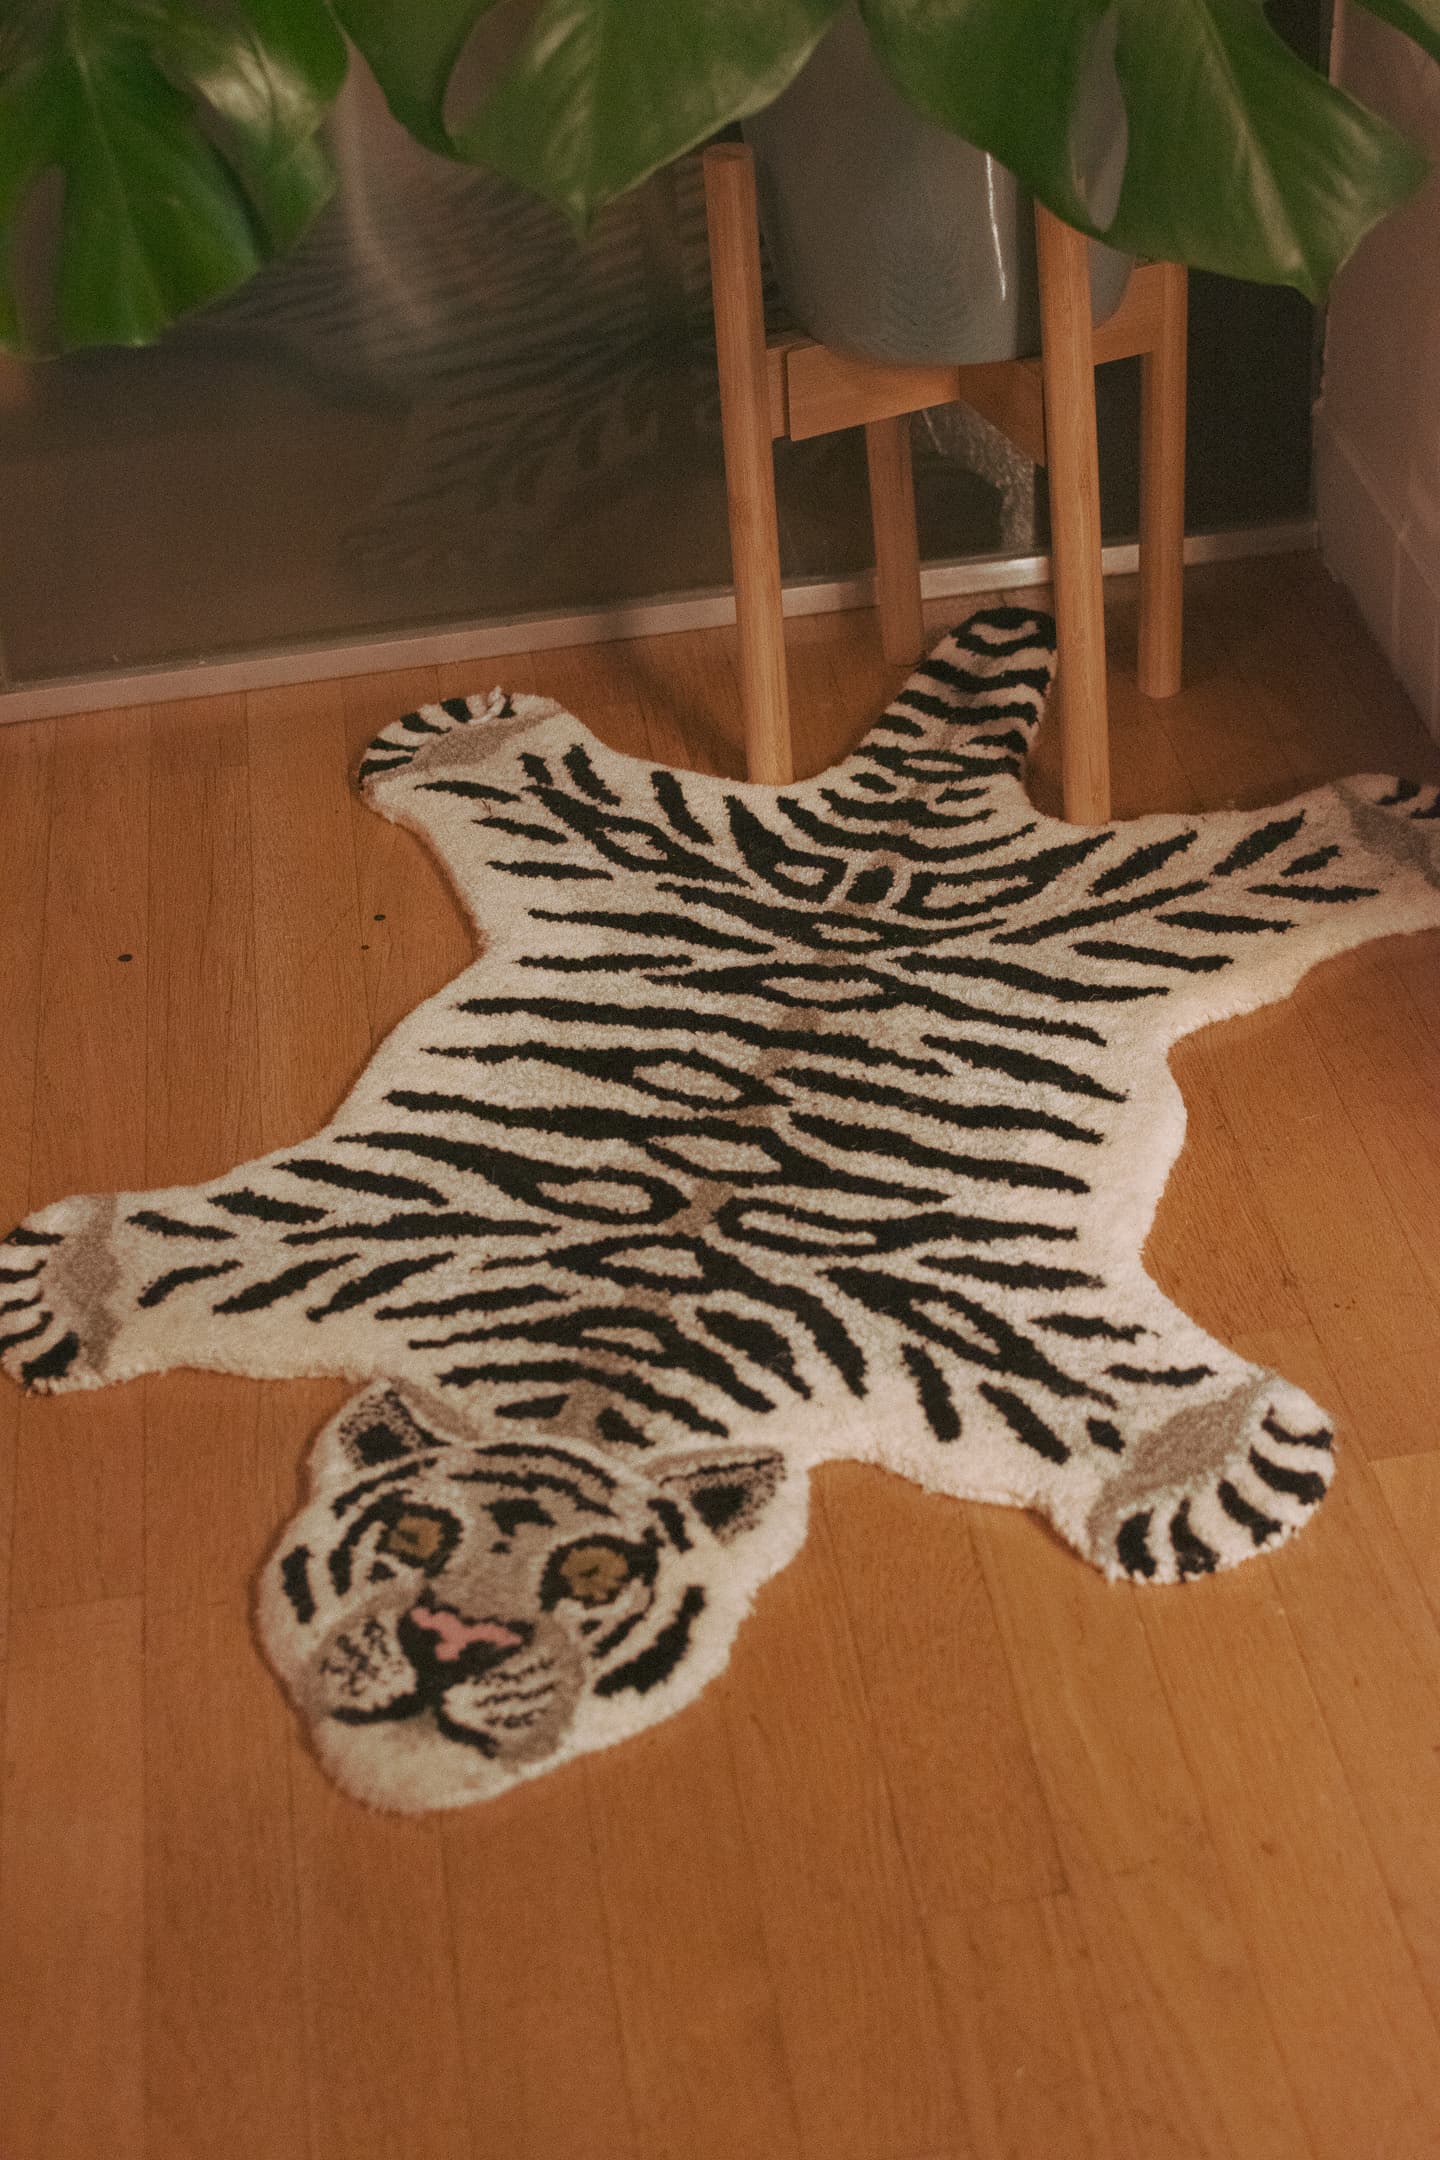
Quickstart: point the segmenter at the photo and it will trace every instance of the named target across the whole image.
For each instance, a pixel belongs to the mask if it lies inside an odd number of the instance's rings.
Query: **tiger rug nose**
[[[527,1625],[505,1623],[492,1618],[469,1619],[448,1606],[419,1603],[399,1619],[400,1645],[422,1679],[432,1675],[448,1686],[458,1679],[476,1677],[526,1645],[534,1631]]]

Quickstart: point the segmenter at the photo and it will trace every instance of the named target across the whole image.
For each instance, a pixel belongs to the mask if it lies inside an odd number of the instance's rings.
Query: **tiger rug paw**
[[[104,1384],[120,1375],[108,1370],[107,1360],[114,1334],[108,1297],[113,1281],[113,1199],[78,1196],[38,1212],[0,1241],[0,1365],[29,1392],[46,1393]]]
[[[775,1451],[726,1445],[667,1458],[652,1471],[614,1461],[584,1442],[476,1438],[439,1399],[382,1382],[350,1403],[316,1440],[308,1502],[288,1527],[261,1575],[256,1618],[266,1651],[336,1782],[372,1804],[406,1812],[473,1802],[678,1710],[720,1670],[757,1586],[798,1551],[806,1526],[806,1480]]]
[[[1368,938],[1440,925],[1440,789],[1371,775],[1278,806],[1076,828],[1038,813],[1022,775],[1054,666],[1049,620],[1005,608],[977,616],[938,646],[841,766],[782,790],[671,771],[613,752],[551,701],[503,694],[445,700],[395,722],[372,743],[358,775],[369,802],[437,850],[485,943],[481,958],[398,1025],[322,1132],[198,1185],[58,1201],[0,1240],[0,1363],[41,1394],[189,1366],[271,1377],[342,1374],[361,1391],[317,1441],[309,1496],[261,1574],[258,1631],[325,1764],[352,1794],[398,1810],[463,1805],[640,1730],[688,1702],[719,1670],[756,1591],[800,1546],[810,1468],[837,1458],[870,1462],[951,1497],[1034,1509],[1108,1577],[1176,1584],[1280,1546],[1322,1502],[1332,1473],[1329,1420],[1302,1392],[1209,1337],[1145,1275],[1141,1250],[1185,1126],[1167,1051],[1189,1031],[1284,996],[1315,962]]]

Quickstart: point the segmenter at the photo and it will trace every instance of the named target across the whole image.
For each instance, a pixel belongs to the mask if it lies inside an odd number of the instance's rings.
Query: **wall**
[[[1323,388],[1315,434],[1316,484],[1323,550],[1330,569],[1351,591],[1433,733],[1440,737],[1440,174],[1437,170],[1414,200],[1370,236],[1337,281],[1329,316]],[[1349,8],[1337,46],[1337,72],[1344,87],[1424,143],[1440,167],[1440,69],[1407,40],[1356,8]]]

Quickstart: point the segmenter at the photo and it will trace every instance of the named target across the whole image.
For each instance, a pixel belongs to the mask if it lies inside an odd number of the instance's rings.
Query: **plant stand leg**
[[[1182,265],[1162,264],[1160,323],[1154,347],[1142,357],[1141,482],[1138,684],[1143,695],[1169,698],[1180,690],[1182,659],[1187,363],[1187,273]]]
[[[1108,716],[1092,327],[1087,240],[1037,203],[1036,218],[1043,347],[1042,354],[1061,699],[1064,810],[1068,820],[1088,824],[1104,822],[1109,816]]]
[[[705,152],[704,168],[726,480],[739,639],[739,663],[748,778],[778,786],[794,778],[784,639],[781,582],[755,183],[752,156],[744,145],[724,143]]]
[[[868,422],[865,430],[872,521],[877,565],[877,594],[884,658],[891,663],[912,663],[925,646],[909,416],[904,415]]]

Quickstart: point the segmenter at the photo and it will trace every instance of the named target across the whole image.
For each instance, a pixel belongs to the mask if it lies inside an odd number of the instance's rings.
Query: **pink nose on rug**
[[[493,1620],[471,1621],[448,1609],[417,1606],[407,1615],[411,1624],[435,1635],[434,1654],[439,1661],[450,1662],[456,1660],[471,1644],[482,1643],[505,1649],[520,1647],[526,1638],[515,1629]]]

